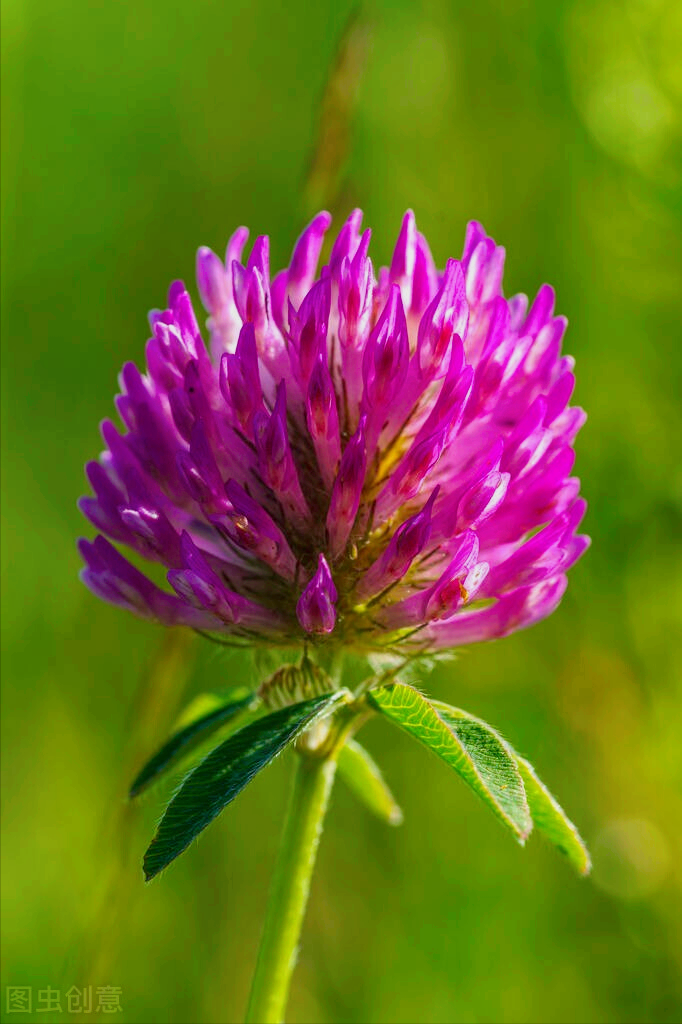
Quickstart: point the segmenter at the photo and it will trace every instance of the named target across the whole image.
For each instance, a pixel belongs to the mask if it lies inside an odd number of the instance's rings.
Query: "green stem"
[[[284,1017],[291,976],[296,962],[300,933],[306,907],[317,850],[336,770],[336,753],[324,758],[302,754],[297,757],[296,773],[270,896],[267,914],[246,1017],[246,1024],[282,1024]]]

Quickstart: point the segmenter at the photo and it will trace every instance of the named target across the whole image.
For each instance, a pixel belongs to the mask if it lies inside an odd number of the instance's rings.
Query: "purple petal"
[[[431,518],[433,506],[440,489],[436,487],[422,510],[407,519],[394,533],[385,551],[366,572],[356,587],[356,594],[359,601],[364,602],[405,576],[414,561],[423,551],[428,542],[431,532]]]
[[[419,326],[417,347],[419,368],[421,375],[430,378],[443,375],[447,366],[447,358],[453,337],[457,335],[460,339],[465,336],[469,317],[469,310],[461,264],[454,260],[449,260],[446,269],[441,287],[424,313]]]
[[[225,492],[229,501],[229,506],[223,515],[212,517],[212,522],[235,544],[240,548],[255,555],[278,574],[290,581],[295,580],[297,573],[296,560],[283,533],[264,509],[246,493],[236,481],[230,479],[225,486]]]
[[[326,212],[320,212],[303,232],[294,246],[287,276],[287,284],[289,297],[297,309],[304,296],[309,290],[313,282],[325,233],[331,224],[331,215]]]
[[[331,489],[336,476],[341,456],[341,447],[337,403],[333,382],[323,355],[319,355],[314,366],[310,377],[306,405],[306,418],[315,449],[322,479],[327,488]]]
[[[328,564],[324,556],[320,553],[316,572],[302,593],[296,605],[296,611],[299,622],[305,631],[312,634],[328,634],[333,631],[336,621],[336,614],[335,605],[338,595]]]
[[[356,518],[366,474],[367,458],[365,435],[366,422],[363,417],[356,432],[347,444],[342,456],[337,476],[333,485],[326,523],[332,557],[336,560],[344,550]]]
[[[525,629],[551,614],[559,604],[567,585],[567,579],[564,574],[552,579],[515,591],[488,607],[468,612],[461,612],[443,621],[426,627],[424,639],[428,641],[437,649],[447,648],[499,638],[521,629]]]

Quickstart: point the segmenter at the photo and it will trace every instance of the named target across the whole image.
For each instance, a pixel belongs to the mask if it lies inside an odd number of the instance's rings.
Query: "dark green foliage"
[[[144,859],[145,876],[149,881],[175,859],[246,786],[249,782],[304,730],[344,699],[344,695],[337,692],[279,710],[247,726],[232,736],[208,755],[186,779],[168,807]]]
[[[535,824],[565,854],[581,874],[588,873],[591,865],[588,852],[577,830],[558,803],[537,777],[531,765],[524,759],[488,724],[462,710],[437,701],[430,701],[414,688],[403,683],[396,683],[371,691],[370,699],[380,711],[448,763],[514,833],[522,845]]]
[[[245,696],[235,699],[196,720],[174,734],[144,766],[137,775],[130,788],[129,794],[130,798],[136,797],[150,784],[175,765],[185,756],[203,742],[214,732],[245,710],[252,703],[254,695],[250,693]]]
[[[532,821],[519,771],[509,749],[493,730],[481,723],[457,717],[455,709],[444,710],[445,706],[436,707],[416,689],[403,683],[396,683],[371,692],[370,699],[380,711],[449,764],[484,801],[523,844],[532,829]]]

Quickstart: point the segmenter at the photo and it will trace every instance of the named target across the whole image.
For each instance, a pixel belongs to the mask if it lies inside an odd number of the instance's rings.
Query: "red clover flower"
[[[210,249],[199,249],[196,279],[209,316],[210,350],[206,350],[183,282],[171,285],[168,310],[151,312],[145,374],[130,363],[123,368],[117,407],[126,431],[103,422],[104,454],[86,469],[95,496],[81,499],[81,510],[102,534],[80,542],[84,582],[100,597],[162,623],[181,624],[238,640],[284,646],[309,641],[366,651],[388,648],[426,652],[496,638],[533,624],[555,610],[566,588],[566,572],[590,543],[576,532],[585,509],[573,470],[573,441],[585,418],[581,409],[568,405],[574,385],[573,360],[560,354],[566,319],[554,315],[554,291],[544,284],[529,308],[525,295],[502,296],[503,252],[475,221],[469,224],[461,260],[450,259],[440,273],[410,211],[405,215],[389,268],[375,272],[369,253],[370,230],[361,233],[359,209],[343,225],[318,275],[318,262],[331,217],[320,212],[294,246],[289,267],[270,279],[268,236],[259,237],[242,263],[248,232],[242,227],[230,239],[224,264]],[[114,543],[165,566],[169,588],[160,588],[125,558]]]
[[[584,875],[591,861],[578,832],[524,758],[491,727],[469,713],[427,697],[400,674],[419,656],[510,634],[535,623],[555,610],[566,588],[566,574],[590,542],[577,531],[585,510],[573,469],[575,437],[586,416],[569,402],[574,388],[573,359],[560,354],[566,319],[554,315],[554,290],[543,284],[533,302],[501,294],[504,253],[475,221],[468,225],[463,254],[439,272],[410,211],[404,217],[390,266],[375,271],[369,255],[370,234],[356,209],[345,222],[317,273],[330,216],[320,212],[298,239],[288,268],[270,278],[268,238],[259,236],[245,261],[246,228],[231,236],[224,262],[209,249],[198,250],[198,288],[209,315],[210,347],[205,347],[184,283],[171,285],[167,311],[152,311],[144,374],[131,362],[123,368],[117,406],[124,430],[107,420],[101,425],[106,451],[86,469],[95,496],[81,499],[80,508],[100,533],[94,541],[80,540],[84,582],[100,597],[160,623],[185,625],[229,644],[301,649],[299,662],[281,665],[255,692],[237,687],[214,708],[176,732],[137,775],[131,797],[219,732],[229,732],[177,788],[143,860],[147,880],[166,868],[268,763],[290,745],[300,757],[247,1015],[248,1024],[273,1024],[283,1017],[319,836],[336,770],[373,811],[394,825],[402,816],[375,762],[351,737],[371,715],[381,715],[432,751],[458,773],[522,844],[536,824]],[[351,689],[348,677],[330,678],[339,653],[354,651],[374,674]],[[118,550],[164,568],[166,585],[157,585]]]

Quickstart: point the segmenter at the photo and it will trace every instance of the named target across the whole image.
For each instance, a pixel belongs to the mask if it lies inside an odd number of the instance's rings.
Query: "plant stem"
[[[302,754],[297,757],[296,773],[270,896],[263,936],[261,942],[246,1018],[246,1024],[282,1024],[284,1017],[291,976],[296,963],[300,933],[306,907],[317,850],[336,770],[336,752],[325,758]]]

